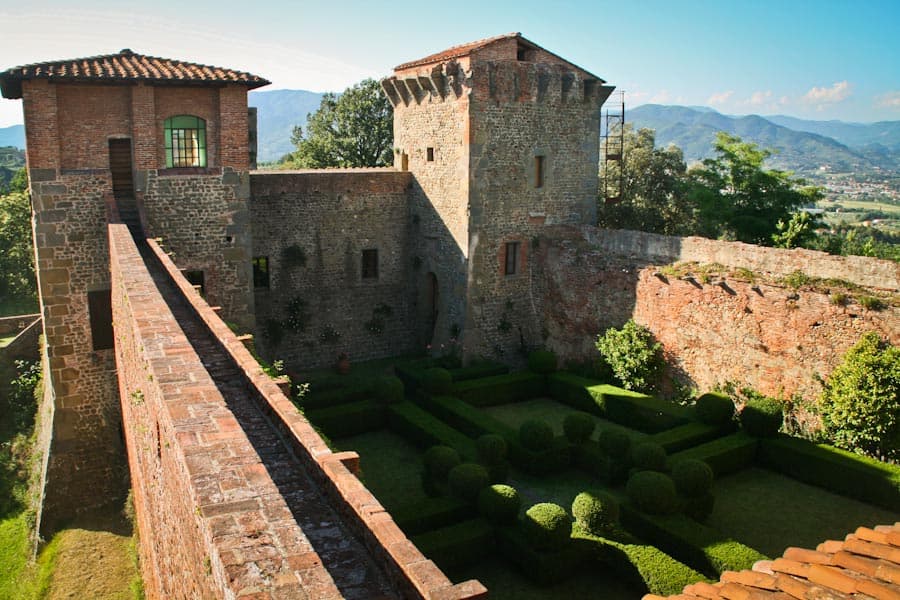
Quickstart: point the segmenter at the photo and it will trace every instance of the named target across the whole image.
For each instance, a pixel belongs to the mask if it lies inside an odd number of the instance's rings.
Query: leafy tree
[[[651,391],[655,388],[664,364],[661,345],[654,340],[652,332],[647,328],[629,319],[621,329],[610,328],[597,339],[596,346],[603,358],[611,368],[615,376],[626,389],[644,392]]]
[[[309,115],[305,132],[298,126],[293,129],[292,141],[297,147],[296,151],[287,157],[284,165],[289,168],[366,167],[388,166],[392,161],[392,108],[377,80],[367,79],[347,89],[339,96],[332,93],[325,94],[317,111]]]
[[[779,221],[788,222],[792,212],[805,205],[810,205],[821,198],[821,191],[814,187],[805,187],[805,180],[792,178],[791,172],[763,169],[763,162],[773,153],[752,143],[745,143],[738,137],[719,131],[715,144],[716,157],[704,160],[702,165],[689,171],[689,197],[694,205],[699,224],[698,233],[707,237],[720,237],[764,245],[771,243]]]
[[[36,283],[32,242],[31,219],[31,209],[29,197],[25,192],[13,192],[0,197],[0,313],[14,313],[24,310],[33,310],[36,306]]]
[[[598,213],[600,226],[610,228],[625,228],[670,235],[688,235],[693,233],[693,211],[685,196],[684,181],[686,166],[681,149],[674,145],[663,148],[655,148],[655,130],[643,128],[636,131],[629,125],[625,129],[623,161],[603,163],[601,170],[601,190],[607,178],[612,186],[622,174],[623,180],[623,197],[619,203],[608,204],[601,198]]]
[[[821,224],[818,216],[802,210],[791,215],[791,219],[787,222],[779,220],[776,225],[777,233],[773,234],[772,239],[776,247],[789,249],[792,248],[803,247],[812,241],[816,236],[815,228]]]
[[[831,373],[819,402],[826,438],[839,447],[893,461],[900,459],[900,349],[881,339],[877,333],[870,332],[863,335],[857,344],[846,353],[842,363]]]

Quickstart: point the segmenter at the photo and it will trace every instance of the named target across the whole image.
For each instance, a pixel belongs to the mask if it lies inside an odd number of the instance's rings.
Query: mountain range
[[[20,124],[7,127],[0,128],[0,147],[12,146],[17,148],[24,149],[25,145],[25,139],[24,126]]]
[[[290,140],[294,126],[305,127],[307,115],[318,110],[324,94],[300,90],[275,90],[273,91],[251,91],[248,100],[249,106],[257,107],[258,139],[258,147],[257,154],[259,162],[273,162],[295,149]]]

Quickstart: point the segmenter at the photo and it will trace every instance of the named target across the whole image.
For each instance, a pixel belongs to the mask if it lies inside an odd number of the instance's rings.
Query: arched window
[[[188,115],[172,116],[164,121],[166,168],[195,167],[207,167],[206,142],[206,128],[205,121],[199,117]]]

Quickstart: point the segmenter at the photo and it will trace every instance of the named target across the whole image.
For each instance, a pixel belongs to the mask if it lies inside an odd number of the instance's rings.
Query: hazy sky
[[[787,114],[806,118],[854,121],[900,120],[900,0],[709,0],[703,1],[575,0],[453,0],[445,4],[434,0],[252,2],[155,0],[128,8],[129,2],[12,0],[0,0],[0,69],[28,63],[112,53],[127,47],[139,53],[187,60],[250,71],[274,82],[267,89],[341,90],[363,78],[386,76],[393,66],[457,44],[512,31],[522,32],[524,36],[624,89],[629,107],[645,103],[707,105],[729,114]],[[0,99],[0,127],[21,122],[20,103]]]

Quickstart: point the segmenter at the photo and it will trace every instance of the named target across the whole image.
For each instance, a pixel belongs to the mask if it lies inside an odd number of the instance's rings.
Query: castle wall
[[[109,164],[108,138],[112,136],[121,137],[129,137],[131,132],[131,99],[130,88],[125,86],[73,85],[57,86],[58,120],[59,131],[64,133],[60,145],[60,165],[62,169],[107,169]]]
[[[415,351],[412,299],[406,285],[412,267],[408,248],[410,174],[388,169],[301,171],[297,172],[256,172],[250,177],[253,256],[268,258],[269,286],[255,288],[257,346],[267,358],[284,360],[289,368],[295,369],[334,365],[339,354],[346,351],[353,362]],[[362,251],[377,249],[377,277],[363,278]],[[297,252],[293,260],[284,253]]]
[[[543,300],[539,305],[550,346],[564,358],[597,357],[594,341],[608,327],[619,327],[630,318],[649,328],[663,346],[676,370],[703,391],[728,380],[748,385],[764,393],[786,397],[797,393],[811,401],[822,391],[816,377],[826,377],[864,332],[873,330],[897,344],[900,340],[900,309],[892,305],[880,311],[866,310],[850,294],[844,304],[834,298],[839,288],[827,282],[795,289],[779,280],[798,269],[811,277],[828,278],[840,272],[840,279],[863,285],[877,273],[878,287],[898,291],[897,263],[857,257],[838,257],[810,251],[784,250],[695,238],[677,238],[637,232],[561,227],[548,229],[540,239],[534,284]],[[693,260],[700,265],[720,264],[709,277],[701,277],[698,265],[674,271],[665,266]],[[693,281],[678,274],[694,269]]]

